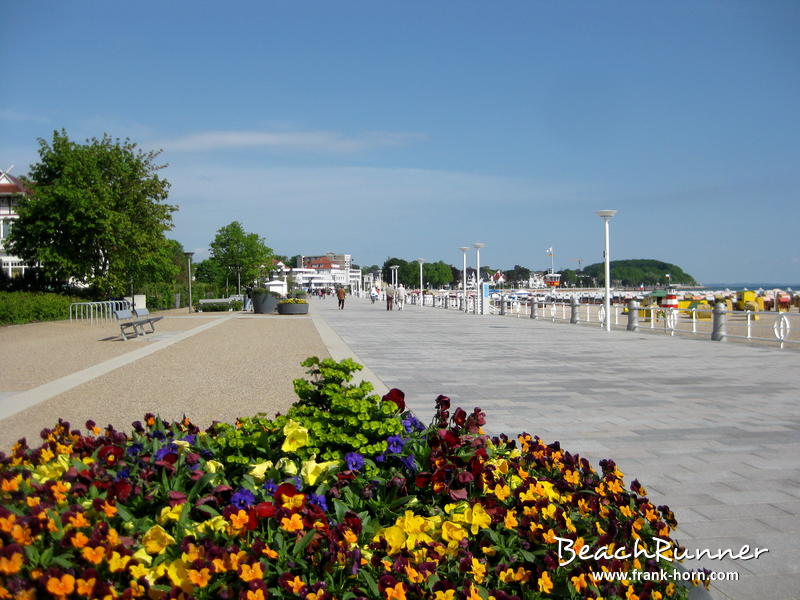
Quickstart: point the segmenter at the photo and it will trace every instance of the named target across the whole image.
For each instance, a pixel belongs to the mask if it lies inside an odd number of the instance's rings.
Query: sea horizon
[[[789,289],[796,290],[800,290],[800,283],[796,283],[790,284],[786,283],[740,282],[734,282],[732,283],[699,283],[698,285],[710,290],[724,290],[728,289],[732,291],[745,289],[752,290],[765,289],[763,290],[780,289],[785,290]]]

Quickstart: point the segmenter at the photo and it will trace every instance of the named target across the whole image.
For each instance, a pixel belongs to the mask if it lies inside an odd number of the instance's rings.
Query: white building
[[[28,193],[20,180],[5,171],[0,170],[0,268],[10,277],[24,274],[27,265],[19,258],[9,254],[5,246],[8,237],[18,216],[16,209],[17,200],[20,196]]]

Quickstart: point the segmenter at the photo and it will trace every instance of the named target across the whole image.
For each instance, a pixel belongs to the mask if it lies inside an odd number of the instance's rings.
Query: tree
[[[520,265],[515,265],[514,268],[504,272],[506,281],[513,285],[519,285],[526,286],[531,274],[531,270]]]
[[[236,278],[238,294],[241,294],[241,280],[248,284],[255,281],[262,273],[262,267],[272,268],[271,262],[274,256],[272,249],[267,246],[263,238],[254,233],[247,233],[239,221],[235,221],[218,230],[215,238],[211,245],[211,257],[226,269],[232,272],[232,276]]]
[[[100,139],[92,138],[82,145],[71,141],[66,131],[54,131],[52,145],[39,138],[40,161],[33,165],[25,182],[32,194],[21,199],[17,207],[19,216],[10,237],[10,251],[27,261],[36,262],[46,278],[89,284],[99,297],[122,294],[149,281],[163,280],[176,274],[164,232],[172,228],[172,214],[177,208],[165,203],[170,184],[156,173],[166,165],[156,165],[154,161],[160,152],[142,152],[134,142],[113,140],[106,134]]]
[[[436,262],[423,264],[423,276],[426,282],[432,287],[441,287],[452,282],[453,280],[453,274],[451,266],[440,260]]]
[[[612,281],[619,280],[623,286],[635,287],[641,284],[650,285],[665,284],[668,279],[674,284],[696,285],[694,278],[676,265],[652,259],[629,259],[629,260],[610,261],[610,275]],[[604,263],[596,263],[586,267],[584,271],[586,275],[597,279],[600,285],[604,285],[605,278],[604,273]],[[669,274],[670,278],[665,277]]]

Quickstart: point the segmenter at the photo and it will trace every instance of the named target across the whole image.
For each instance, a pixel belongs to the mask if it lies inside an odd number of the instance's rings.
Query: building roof
[[[0,194],[14,194],[12,195],[21,194],[27,194],[28,190],[19,179],[10,174],[0,170]]]

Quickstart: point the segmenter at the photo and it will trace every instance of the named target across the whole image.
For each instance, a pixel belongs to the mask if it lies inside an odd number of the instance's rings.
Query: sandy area
[[[309,317],[260,317],[241,315],[158,351],[0,421],[0,449],[7,449],[16,439],[27,436],[32,443],[42,428],[52,426],[60,416],[81,428],[89,417],[101,425],[109,423],[126,431],[133,420],[140,420],[146,412],[158,413],[169,419],[180,418],[184,413],[201,426],[206,426],[214,420],[231,420],[261,411],[273,414],[287,409],[294,400],[291,380],[306,375],[299,363],[310,355],[328,357],[328,352]],[[78,325],[60,322],[19,326],[14,333],[0,332],[0,341],[4,354],[24,369],[12,375],[4,368],[3,383],[6,387],[12,382],[20,389],[26,389],[103,360],[148,342],[105,342],[104,337],[114,334],[111,325],[82,330]],[[209,318],[169,317],[158,323],[157,331],[176,331],[208,323]],[[6,342],[17,341],[16,350],[8,350]]]

